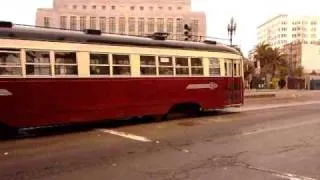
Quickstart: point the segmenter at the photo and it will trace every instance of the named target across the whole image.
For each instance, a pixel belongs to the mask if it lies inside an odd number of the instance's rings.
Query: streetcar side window
[[[50,52],[48,51],[41,51],[27,50],[26,53],[26,75],[45,75],[50,76],[51,74],[50,56]]]
[[[224,70],[225,74],[223,75],[228,76],[228,71],[227,62],[224,62],[224,68],[225,72]]]
[[[113,70],[113,75],[131,75],[131,70],[130,59],[129,55],[117,55],[113,54],[112,56]]]
[[[189,58],[187,57],[176,57],[175,61],[176,63],[176,75],[189,75]]]
[[[220,63],[218,58],[209,58],[209,75],[212,76],[220,76]]]
[[[110,75],[110,71],[109,56],[108,54],[104,54],[90,53],[90,75]]]
[[[16,49],[0,49],[0,76],[22,76],[22,71],[20,55],[20,50]]]
[[[55,74],[58,75],[78,75],[78,71],[76,53],[74,52],[55,52]]]
[[[233,76],[238,76],[237,71],[237,64],[235,63],[233,63]]]
[[[202,58],[191,58],[191,74],[194,75],[198,76],[201,75],[201,77],[204,73],[203,68]]]
[[[140,56],[140,71],[141,75],[156,75],[157,71],[156,73],[156,57],[154,56]]]
[[[173,74],[173,62],[172,57],[166,56],[160,56],[158,57],[159,67],[159,75],[167,75],[172,76]]]

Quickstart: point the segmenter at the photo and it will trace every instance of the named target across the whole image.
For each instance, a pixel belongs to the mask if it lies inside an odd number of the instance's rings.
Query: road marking
[[[306,177],[300,176],[292,174],[286,173],[282,173],[284,174],[275,174],[276,176],[284,179],[291,180],[315,180],[317,179]]]
[[[147,138],[142,136],[138,136],[136,135],[123,132],[121,132],[113,130],[102,130],[102,132],[107,133],[114,135],[115,135],[126,138],[138,141],[145,142],[152,142],[151,140]]]
[[[275,170],[262,168],[260,167],[256,167],[251,165],[245,164],[244,164],[241,163],[237,165],[242,166],[246,168],[254,170],[271,174],[274,176],[276,176],[283,179],[292,180],[318,180],[313,178],[302,176],[301,176],[294,174],[289,173],[281,172]]]
[[[269,128],[259,129],[252,131],[243,133],[243,135],[251,135],[263,133],[274,131],[283,130],[292,128],[306,125],[316,124],[320,123],[320,120],[316,119],[318,120],[313,120],[301,122],[299,123],[291,124],[283,126],[274,127]]]

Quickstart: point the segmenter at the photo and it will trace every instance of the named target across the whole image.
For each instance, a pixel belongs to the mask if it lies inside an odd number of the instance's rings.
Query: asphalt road
[[[290,103],[289,106],[277,103],[270,105],[248,106],[241,109],[230,109],[226,111],[213,112],[199,118],[180,118],[162,122],[156,122],[141,120],[137,122],[114,122],[86,127],[70,127],[63,129],[55,129],[35,131],[38,136],[6,140],[0,141],[0,180],[21,179],[67,180],[71,179],[84,180],[128,179],[133,180],[153,179],[192,180],[197,179],[206,180],[210,179],[223,180],[271,179],[308,180],[320,179],[320,113],[319,109],[320,101]]]

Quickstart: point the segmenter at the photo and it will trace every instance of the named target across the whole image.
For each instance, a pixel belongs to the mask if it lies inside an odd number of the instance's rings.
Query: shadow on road
[[[192,120],[193,118],[197,118],[213,116],[218,116],[234,114],[237,112],[228,112],[216,110],[211,111],[204,112],[197,116],[192,116],[192,117],[181,114],[172,114],[168,115],[165,119],[159,116],[135,117],[123,119],[111,120],[104,120],[96,122],[90,123],[76,124],[68,125],[64,125],[45,127],[28,128],[24,129],[20,129],[16,134],[4,137],[0,137],[0,141],[7,141],[21,139],[31,138],[35,138],[49,136],[53,136],[66,134],[86,132],[101,128],[108,129],[144,124],[149,124],[175,120],[176,121]]]

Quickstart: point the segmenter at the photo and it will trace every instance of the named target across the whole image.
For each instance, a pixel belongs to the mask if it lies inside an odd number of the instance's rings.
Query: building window
[[[125,17],[120,17],[119,20],[119,33],[121,34],[125,34],[126,30],[126,22]]]
[[[215,58],[209,58],[209,75],[214,76],[220,76],[220,64],[219,59]]]
[[[140,10],[143,11],[144,9],[144,7],[142,6],[140,6]]]
[[[115,33],[116,31],[116,22],[114,21],[116,21],[115,18],[116,17],[109,17],[109,32],[111,33]]]
[[[111,6],[111,9],[114,10],[116,9],[116,6]]]
[[[96,9],[96,5],[93,5],[92,8],[93,9],[95,10]]]
[[[178,10],[182,10],[182,7],[178,6],[180,7],[177,7]]]
[[[80,19],[80,30],[82,31],[86,29],[86,16],[81,16]]]
[[[58,75],[77,75],[78,73],[77,63],[76,54],[75,52],[55,52],[55,74]]]
[[[173,76],[173,64],[172,57],[159,56],[158,58],[159,68],[159,75],[166,75]]]
[[[90,17],[90,29],[96,29],[96,17]]]
[[[154,32],[155,20],[154,18],[148,18],[148,33],[153,33]]]
[[[157,31],[160,32],[164,32],[164,19],[162,18],[158,18],[157,21]]]
[[[203,68],[202,59],[200,58],[191,58],[191,74],[194,75],[203,75]]]
[[[105,10],[106,8],[105,4],[104,6],[103,4],[102,9]]]
[[[133,10],[136,8],[133,6],[131,6],[130,9]]]
[[[138,23],[138,34],[140,35],[144,35],[144,31],[145,27],[144,29],[145,23],[145,22],[144,18],[139,18]]]
[[[160,10],[164,9],[163,8],[161,5],[159,8],[158,6],[159,10]]]
[[[150,11],[153,11],[154,8],[151,6],[149,8]]]
[[[99,54],[91,53],[90,56],[90,75],[110,75],[110,66],[109,61],[108,54]]]
[[[51,75],[50,56],[50,55],[49,51],[31,51],[27,50],[26,53],[26,75]]]
[[[76,30],[77,28],[77,17],[75,16],[71,16],[70,19],[70,29],[72,30]]]
[[[183,23],[181,18],[177,18],[176,23],[177,23],[176,28],[177,34],[182,34],[183,30]]]
[[[116,75],[131,75],[131,71],[130,60],[129,55],[114,55],[114,54],[112,55],[113,59],[113,74]]]
[[[193,37],[193,40],[198,40],[198,37],[197,37],[199,30],[199,21],[197,20],[192,20],[191,25],[191,29]]]
[[[101,32],[106,32],[106,17],[100,17],[99,24]]]
[[[167,21],[167,32],[169,33],[173,33],[173,19],[172,18],[168,18]]]
[[[176,57],[175,61],[176,63],[176,75],[189,75],[189,58],[187,57]]]
[[[129,30],[129,34],[135,34],[135,18],[131,17],[128,19]]]
[[[169,5],[168,10],[170,10],[171,12],[172,8],[171,5],[170,7]]]
[[[77,9],[77,5],[73,5],[73,9]]]
[[[44,17],[44,27],[48,27],[46,28],[50,27],[50,18],[48,17]]]
[[[312,34],[311,37],[312,38],[316,38],[318,36],[316,34]]]
[[[140,56],[140,74],[143,75],[156,75],[156,57],[154,56]]]
[[[67,16],[61,16],[60,19],[60,28],[63,29],[67,29]]]
[[[82,7],[84,10],[88,8],[86,7],[88,6],[84,5]]]
[[[20,76],[22,75],[22,70],[20,56],[20,50],[4,49],[0,49],[0,76],[7,76],[11,75]]]

